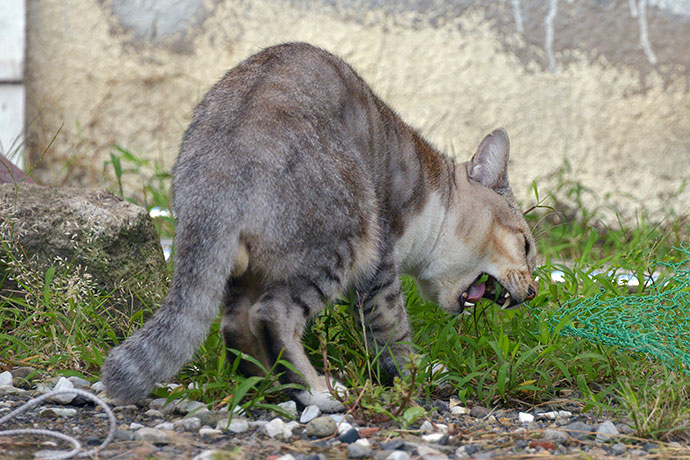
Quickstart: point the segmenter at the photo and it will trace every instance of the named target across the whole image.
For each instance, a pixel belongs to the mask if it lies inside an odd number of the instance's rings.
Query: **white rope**
[[[557,15],[558,9],[558,0],[550,0],[549,9],[544,21],[545,35],[545,50],[548,62],[549,70],[553,73],[557,73],[558,69],[553,50],[554,32],[554,21]]]
[[[113,440],[117,427],[115,416],[106,403],[96,396],[89,392],[77,389],[64,389],[50,392],[33,399],[0,418],[0,426],[25,411],[42,403],[46,400],[60,394],[75,394],[88,398],[103,408],[108,418],[110,427],[108,435],[103,443],[97,447],[88,451],[82,452],[82,447],[78,440],[67,435],[54,431],[39,429],[17,429],[0,431],[0,436],[12,436],[28,434],[53,437],[67,441],[73,445],[73,449],[69,451],[39,451],[33,455],[43,459],[52,460],[67,459],[79,454],[80,457],[93,456]]]

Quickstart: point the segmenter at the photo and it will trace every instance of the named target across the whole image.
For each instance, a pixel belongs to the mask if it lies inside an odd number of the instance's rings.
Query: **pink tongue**
[[[478,284],[473,283],[469,288],[467,292],[468,296],[466,300],[472,302],[476,302],[481,299],[485,292],[485,284],[483,283]]]

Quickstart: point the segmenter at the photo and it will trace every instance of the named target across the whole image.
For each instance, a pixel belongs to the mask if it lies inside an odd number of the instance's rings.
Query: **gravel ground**
[[[184,401],[166,405],[163,399],[148,399],[137,405],[113,407],[118,426],[115,440],[97,455],[102,459],[216,459],[323,460],[327,459],[434,460],[467,458],[486,459],[553,457],[558,458],[690,458],[690,446],[677,443],[663,443],[635,438],[632,429],[625,424],[581,412],[578,403],[568,400],[522,412],[508,408],[465,407],[455,400],[435,400],[431,406],[436,409],[430,418],[419,422],[407,430],[401,430],[392,422],[375,423],[356,419],[346,414],[322,415],[314,406],[298,411],[293,402],[283,403],[283,409],[296,417],[291,421],[267,411],[236,415],[228,425],[228,412],[210,411],[197,402]],[[87,449],[98,446],[108,434],[108,422],[104,410],[82,396],[70,400],[54,401],[32,409],[0,426],[0,430],[20,428],[41,428],[54,430],[77,437]],[[0,384],[0,417],[37,395],[62,386],[90,389],[94,393],[102,392],[102,386],[73,377],[25,389]],[[30,436],[0,436],[0,459],[30,459],[37,450],[70,449],[69,444],[44,437]]]

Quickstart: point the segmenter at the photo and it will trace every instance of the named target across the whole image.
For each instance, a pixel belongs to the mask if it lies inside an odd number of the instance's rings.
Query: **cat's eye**
[[[527,255],[530,253],[531,245],[529,240],[525,235],[524,241],[525,239],[525,254]]]

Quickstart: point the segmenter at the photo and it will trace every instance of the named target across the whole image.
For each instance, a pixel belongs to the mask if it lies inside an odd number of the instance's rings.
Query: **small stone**
[[[13,377],[12,373],[8,371],[3,371],[5,372],[0,373],[0,386],[12,386],[13,382]]]
[[[103,381],[97,381],[90,386],[91,390],[96,393],[99,393],[106,390],[105,385],[101,382]]]
[[[68,377],[68,379],[73,384],[75,388],[87,389],[87,390],[91,388],[91,382],[88,381],[80,377],[76,376],[72,376]]]
[[[606,421],[599,425],[596,432],[597,433],[595,441],[600,443],[608,441],[614,437],[620,434],[614,424],[610,421]]]
[[[535,418],[534,415],[527,413],[523,412],[519,412],[518,417],[519,421],[524,424],[528,424],[532,422]]]
[[[281,456],[277,458],[275,459],[277,460],[295,460],[295,457],[290,454],[286,454]]]
[[[571,418],[573,414],[571,412],[563,410],[553,411],[537,414],[537,418],[542,419],[547,419],[554,420],[558,419]]]
[[[360,439],[355,442],[348,445],[347,448],[347,454],[348,458],[356,459],[370,457],[372,453],[371,447],[366,439]]]
[[[67,418],[76,416],[78,410],[71,408],[44,408],[39,411],[39,416],[50,417],[54,418],[59,417]]]
[[[125,412],[134,412],[138,411],[138,407],[135,405],[123,405],[119,406],[115,406],[112,411],[116,413]]]
[[[444,433],[448,433],[448,426],[444,424],[439,423],[433,424],[428,421],[424,421],[419,429],[423,432],[430,433],[437,433],[439,432]]]
[[[649,452],[658,449],[658,444],[650,442],[647,442],[643,444],[642,448],[647,452]]]
[[[201,402],[197,401],[188,400],[184,400],[179,403],[175,405],[175,410],[185,415],[191,413],[195,415],[200,411],[207,410],[207,405]]]
[[[466,451],[466,446],[461,446],[457,448],[455,452],[455,456],[461,459],[468,458],[470,458],[470,454]]]
[[[171,433],[168,431],[155,428],[143,427],[136,431],[134,438],[137,440],[146,441],[158,444],[166,444],[172,441]]]
[[[357,429],[361,438],[368,438],[372,436],[377,433],[380,429],[380,427],[365,427]]]
[[[336,432],[337,425],[333,418],[329,416],[321,416],[316,418],[309,422],[306,426],[306,432],[307,436],[319,438],[330,436]]]
[[[561,444],[566,443],[569,439],[568,434],[562,431],[548,428],[543,431],[543,438],[551,441],[555,443],[559,443]]]
[[[571,436],[576,439],[580,440],[584,440],[592,434],[593,428],[592,426],[582,422],[577,421],[563,427],[564,430]]]
[[[131,424],[130,422],[129,428],[132,430],[138,430],[145,427],[144,426],[144,425],[134,422],[132,422]]]
[[[166,398],[157,398],[152,400],[149,404],[149,408],[158,411],[164,415],[171,413],[175,408],[175,403],[176,402],[172,401],[168,403]]]
[[[450,408],[450,413],[455,416],[469,415],[471,411],[467,408],[462,406],[454,406]]]
[[[622,455],[626,452],[627,448],[623,443],[618,442],[618,443],[612,445],[611,448],[611,452],[615,455]]]
[[[212,428],[207,426],[204,426],[199,429],[198,433],[200,436],[205,438],[210,437],[214,437],[222,434],[223,433],[221,430],[215,429]]]
[[[483,418],[487,416],[491,413],[491,410],[486,408],[482,406],[475,406],[471,408],[470,413],[471,416],[477,418]]]
[[[407,452],[398,450],[397,450],[389,454],[386,458],[386,460],[410,460],[410,456]]]
[[[197,417],[188,417],[174,422],[174,426],[177,430],[177,428],[182,428],[182,430],[189,432],[197,432],[201,427],[201,420]]]
[[[345,422],[341,422],[343,423],[337,424],[337,431],[339,435],[340,435],[348,431],[354,427],[349,423]]]
[[[160,411],[155,409],[149,409],[143,414],[145,415],[152,418],[161,418],[165,415]],[[128,406],[123,406],[126,407]]]
[[[228,425],[228,419],[218,421],[216,427],[218,429],[225,431],[229,431],[237,434],[245,432],[249,429],[249,424],[247,420],[243,418],[233,418]]]
[[[22,394],[26,393],[26,390],[12,386],[8,385],[4,385],[6,386],[0,386],[0,396],[9,395]]]
[[[441,452],[428,446],[422,444],[417,446],[417,452],[420,457],[424,460],[447,460],[448,456]]]
[[[36,369],[30,366],[23,366],[13,369],[11,372],[14,379],[27,379],[32,373],[36,372]]]
[[[304,410],[301,415],[300,419],[300,423],[304,424],[308,423],[320,415],[320,410],[318,406],[314,405],[308,405]]]
[[[115,439],[122,441],[133,441],[135,438],[135,434],[131,431],[126,429],[118,428],[115,434]]]
[[[329,415],[336,423],[340,423],[346,418],[346,414],[340,414],[337,413],[333,414],[329,414]]]
[[[404,445],[404,441],[400,438],[396,438],[391,441],[382,443],[380,444],[380,448],[383,450],[400,450],[402,449]]]
[[[283,411],[293,418],[297,418],[297,409],[296,402],[291,400],[278,404],[278,405]]]
[[[359,434],[356,428],[350,428],[350,429],[340,435],[338,438],[339,441],[345,443],[349,444],[354,442],[358,440],[359,438]]]
[[[422,436],[422,440],[429,443],[438,443],[444,436],[448,436],[441,433],[431,433]]]
[[[73,393],[65,393],[57,395],[51,397],[50,400],[57,403],[65,405],[72,402],[77,395]],[[53,388],[53,391],[57,391],[70,390],[74,388],[73,383],[65,377],[60,377],[59,379]]]
[[[286,440],[292,437],[292,432],[290,428],[279,418],[275,418],[264,425],[263,428],[264,431],[269,437],[278,439],[279,440]]]
[[[175,429],[174,424],[171,422],[162,422],[164,423],[156,424],[154,428],[161,430],[172,431]]]

